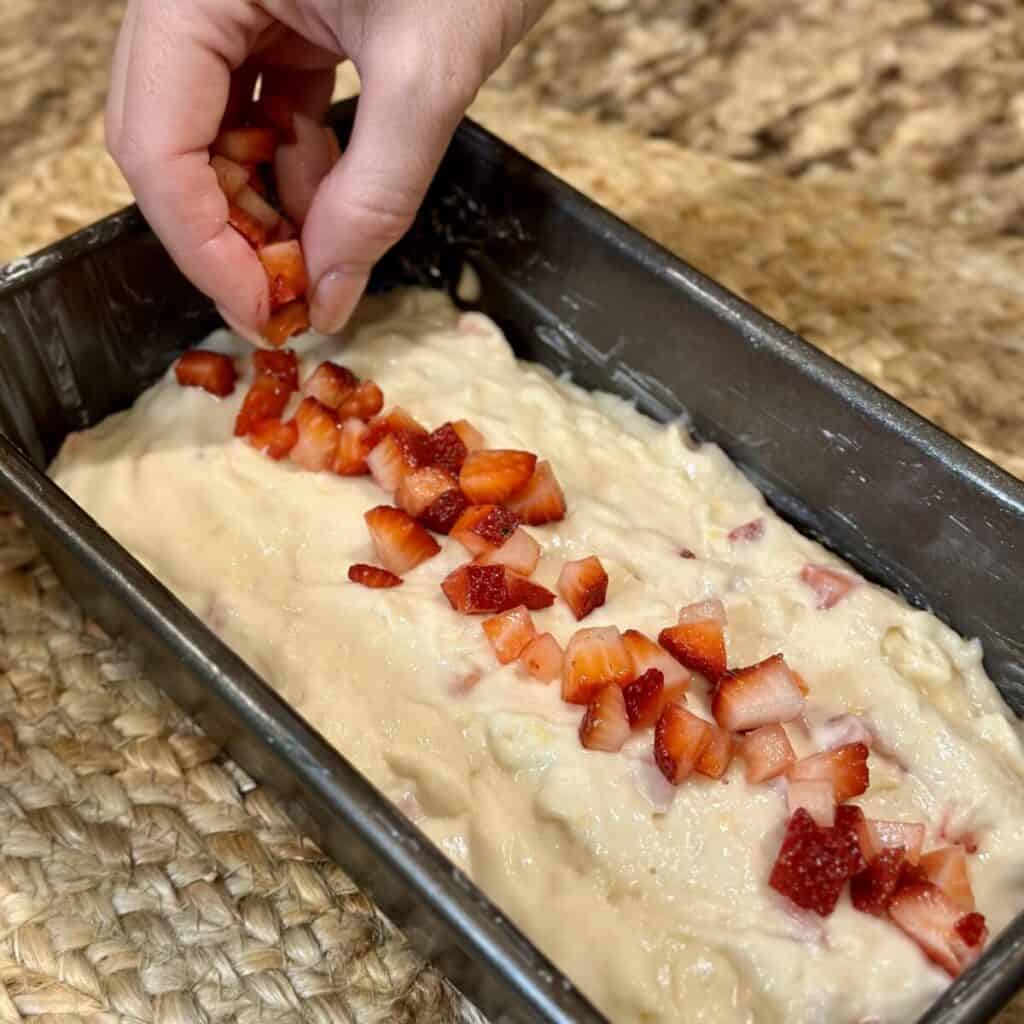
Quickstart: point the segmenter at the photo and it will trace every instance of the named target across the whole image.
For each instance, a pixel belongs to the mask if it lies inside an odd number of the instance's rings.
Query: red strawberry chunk
[[[298,299],[280,308],[270,317],[264,330],[263,337],[271,346],[278,347],[284,344],[289,338],[306,331],[310,328],[309,309],[307,302],[303,299]]]
[[[342,403],[355,389],[358,384],[358,379],[349,369],[329,361],[322,362],[303,385],[303,394],[314,398],[330,408],[337,410]]]
[[[815,607],[821,610],[831,609],[858,585],[858,581],[847,574],[825,566],[805,565],[798,576],[815,594]]]
[[[452,423],[452,427],[465,446],[468,452],[472,452],[480,450],[484,448],[486,443],[482,434],[471,424],[466,420],[462,419]]]
[[[519,525],[518,517],[497,505],[478,505],[467,508],[452,528],[450,535],[474,555],[480,555],[501,547],[512,535]]]
[[[902,886],[888,905],[890,918],[921,948],[925,955],[945,969],[951,976],[956,977],[979,956],[987,934],[982,915],[966,914],[935,885],[927,882]]]
[[[578,622],[594,610],[605,603],[608,584],[608,576],[600,560],[595,556],[590,556],[581,560],[568,562],[562,568],[557,584],[558,591],[569,606]]]
[[[211,158],[210,165],[216,174],[218,186],[228,200],[232,200],[243,187],[248,184],[249,176],[248,170],[239,164],[224,157],[216,155]]]
[[[713,739],[712,725],[691,713],[679,703],[673,701],[664,707],[655,726],[654,741],[655,760],[661,772],[670,783],[678,785],[692,773],[698,761]]]
[[[218,134],[210,148],[213,153],[239,163],[266,163],[272,161],[277,147],[277,136],[274,130],[262,127],[242,127],[225,130]]]
[[[367,421],[379,413],[383,406],[383,394],[379,386],[373,380],[367,380],[359,384],[351,394],[341,404],[338,408],[339,414],[344,418],[354,417]]]
[[[457,489],[457,484],[453,477],[445,471],[431,466],[414,469],[402,476],[396,492],[396,504],[410,515],[417,519],[439,497],[449,491]]]
[[[257,376],[247,393],[237,417],[234,430],[235,436],[244,436],[250,433],[264,420],[280,418],[287,406],[292,391],[273,378]]]
[[[386,492],[395,493],[406,476],[421,465],[421,448],[415,435],[402,432],[386,434],[383,438],[372,450],[367,458],[367,464],[375,480]],[[372,423],[368,431],[372,434]]]
[[[348,577],[350,581],[372,589],[383,589],[397,587],[403,582],[401,577],[386,569],[366,564],[358,563],[351,566],[348,571]]]
[[[468,454],[468,448],[459,436],[451,422],[443,424],[428,435],[428,458],[429,464],[444,470],[454,476],[458,475]]]
[[[566,513],[566,503],[563,491],[547,461],[539,461],[536,466],[532,475],[524,488],[505,502],[506,506],[520,517],[527,524],[536,526],[563,520]]]
[[[482,564],[502,564],[519,573],[528,576],[535,570],[541,555],[540,544],[521,527],[517,527],[506,541],[499,547],[490,551],[486,551],[477,557],[476,561]]]
[[[859,833],[861,846],[866,858],[870,860],[886,848],[904,848],[908,865],[917,865],[924,842],[925,828],[923,824],[865,819],[860,827]],[[922,881],[927,876],[921,875]]]
[[[522,605],[484,620],[482,624],[484,630],[499,662],[504,665],[517,660],[528,644],[537,636],[530,612]]]
[[[609,752],[615,752],[621,749],[629,735],[630,729],[622,689],[617,685],[605,685],[594,694],[588,704],[580,725],[579,734],[582,745],[588,749]]]
[[[258,350],[254,352],[253,359],[254,372],[256,379],[271,378],[290,391],[298,389],[298,364],[297,357],[294,351],[290,349],[279,349],[277,350]]]
[[[853,906],[860,911],[877,916],[884,917],[887,913],[890,902],[899,887],[905,864],[905,854],[902,846],[882,851],[868,863],[867,867],[852,878],[850,884],[850,893]]]
[[[963,910],[969,912],[975,910],[975,901],[969,877],[967,855],[961,846],[950,846],[931,851],[920,858],[919,864],[927,879],[944,892],[947,897]]]
[[[782,655],[778,654],[755,665],[725,673],[718,682],[712,702],[712,711],[715,719],[720,726],[731,731],[743,731],[793,719],[800,715],[804,707],[805,699]]]
[[[550,633],[543,633],[533,639],[522,652],[519,657],[520,664],[526,673],[532,677],[546,683],[553,681],[560,676],[563,658],[562,648]]]
[[[299,240],[281,241],[266,245],[257,250],[257,255],[263,265],[268,281],[271,309],[277,309],[305,294],[309,284],[303,256]]]
[[[755,729],[741,737],[738,744],[738,752],[744,761],[746,781],[751,784],[758,784],[782,775],[796,760],[795,753],[785,731],[780,724],[772,724]]]
[[[421,464],[425,465],[429,464],[428,452],[426,443],[428,435],[427,430],[410,414],[400,406],[396,406],[385,415],[376,416],[369,424],[371,433],[377,441],[389,434],[405,434],[417,437],[422,439],[422,444],[419,448],[422,457]]]
[[[250,181],[237,192],[229,205],[229,212],[231,207],[238,208],[260,225],[268,239],[278,226],[281,216],[267,200],[254,189]]]
[[[719,601],[708,601],[688,606],[681,610],[678,624],[662,630],[659,636],[659,643],[678,661],[687,668],[705,675],[709,680],[716,681],[726,670],[726,652],[724,632],[724,610]]]
[[[241,235],[252,247],[257,249],[268,242],[269,230],[261,221],[246,210],[232,202],[228,203],[228,224]]]
[[[598,690],[609,684],[624,686],[633,678],[632,662],[617,628],[612,627],[582,629],[576,632],[568,644],[562,666],[562,699],[568,703],[587,704]]]
[[[665,703],[664,696],[664,676],[658,669],[654,668],[647,671],[623,688],[627,716],[632,729],[646,728],[656,723]]]
[[[253,107],[254,118],[263,125],[274,130],[283,142],[291,144],[296,141],[293,122],[294,110],[291,100],[283,95],[261,94],[260,98]]]
[[[294,420],[298,433],[298,440],[290,453],[291,460],[306,469],[312,471],[330,470],[333,465],[339,441],[339,425],[334,412],[313,398],[304,398],[296,410]]]
[[[295,421],[283,422],[275,417],[258,422],[249,433],[247,438],[250,445],[273,460],[280,460],[290,453],[298,442],[299,434]]]
[[[808,757],[796,762],[789,770],[788,778],[796,781],[818,779],[828,780],[832,783],[835,800],[839,803],[861,794],[869,787],[869,773],[867,764],[868,748],[864,743],[852,743]]]
[[[191,350],[180,357],[175,368],[176,379],[181,386],[200,388],[215,396],[226,397],[234,391],[237,375],[233,361],[227,355],[208,351]]]
[[[418,518],[422,525],[433,531],[448,535],[468,505],[464,496],[457,486],[442,493],[422,511]]]
[[[462,566],[455,570],[442,582],[441,587],[453,608],[464,614],[472,614],[503,611],[511,607],[505,567],[496,565],[486,566],[472,564]]]
[[[640,676],[649,669],[655,668],[660,671],[664,679],[666,690],[682,693],[688,689],[691,677],[690,672],[661,647],[638,630],[628,629],[623,634],[623,640],[631,656],[636,674]]]
[[[364,515],[378,558],[386,569],[399,575],[406,573],[438,553],[441,547],[428,532],[405,512],[390,506],[378,506]]]
[[[859,838],[860,830],[865,819],[862,809],[854,805],[843,805],[836,808],[832,832],[836,848],[844,858],[850,876],[864,869],[867,865],[867,861],[863,854]]]
[[[542,586],[504,566],[507,586],[510,600],[515,604],[523,604],[532,611],[550,607],[554,601],[554,594]]]
[[[528,452],[509,450],[483,450],[470,453],[464,461],[459,478],[461,489],[471,504],[501,504],[524,488],[532,476],[536,463],[536,456]]]
[[[751,542],[759,540],[764,536],[765,530],[765,523],[763,518],[758,518],[749,522],[736,527],[728,533],[728,539],[732,542]]]
[[[711,731],[711,737],[707,745],[699,756],[695,766],[697,772],[711,778],[721,778],[730,764],[735,751],[735,741],[733,735],[715,725],[710,725]]]
[[[341,426],[333,471],[340,476],[355,476],[369,474],[369,469],[365,460],[370,451],[366,443],[367,427],[363,421],[353,417],[345,420]]]
[[[789,781],[787,791],[788,807],[791,814],[798,808],[803,808],[809,813],[818,825],[830,828],[834,822],[836,806],[834,791],[831,781],[826,779],[810,779],[808,780]]]

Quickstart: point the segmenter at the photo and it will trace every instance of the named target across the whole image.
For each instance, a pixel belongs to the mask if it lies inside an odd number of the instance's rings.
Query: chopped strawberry
[[[987,934],[982,915],[966,914],[935,885],[927,882],[902,886],[892,899],[889,906],[889,917],[921,948],[925,955],[945,969],[951,976],[956,977],[979,956]]]
[[[467,507],[466,499],[457,486],[442,493],[422,511],[418,518],[422,525],[433,531],[443,534],[449,534],[453,527]]]
[[[864,814],[859,806],[848,804],[836,807],[832,831],[833,839],[837,849],[845,860],[849,877],[867,867],[867,861],[863,854],[859,837],[864,820]]]
[[[280,382],[270,377],[257,375],[247,394],[236,418],[234,433],[238,436],[244,436],[250,433],[262,422],[269,419],[277,419],[283,414],[292,392]]]
[[[452,528],[450,535],[474,555],[480,555],[500,548],[512,535],[519,525],[519,518],[498,505],[477,505],[466,508]]]
[[[707,745],[699,756],[695,766],[697,772],[711,778],[721,778],[731,762],[735,749],[735,741],[733,735],[727,731],[709,723],[711,730],[711,737]]]
[[[639,676],[652,668],[658,669],[663,676],[666,689],[682,693],[688,689],[691,675],[689,671],[661,647],[638,630],[628,629],[623,634],[623,640],[631,656],[635,672]]]
[[[826,779],[809,779],[807,780],[789,781],[787,792],[788,807],[791,814],[798,808],[804,808],[820,826],[831,827],[834,822],[836,803],[832,782]]]
[[[763,518],[758,518],[736,527],[728,533],[728,539],[732,542],[753,542],[761,539],[765,532],[765,523]]]
[[[369,469],[365,460],[370,451],[366,444],[367,426],[362,420],[352,417],[342,422],[333,470],[336,474],[344,476],[355,476],[369,474]]]
[[[563,654],[562,648],[550,633],[543,633],[533,639],[520,654],[519,661],[526,673],[532,677],[546,683],[550,682],[559,677],[561,673]]]
[[[425,427],[401,406],[396,406],[386,414],[375,416],[369,424],[370,433],[377,442],[388,434],[401,435],[408,435],[422,440],[416,443],[421,456],[421,465],[430,465],[428,442],[428,433]]]
[[[295,412],[294,422],[298,431],[298,440],[290,453],[291,460],[307,470],[316,471],[330,470],[333,465],[339,441],[339,424],[333,411],[313,398],[309,397],[302,400]]]
[[[404,574],[440,552],[439,544],[425,529],[403,511],[390,506],[378,506],[364,515],[378,558],[385,568],[399,575]]]
[[[797,762],[788,770],[789,780],[796,781],[823,779],[831,782],[837,804],[861,794],[868,788],[869,776],[867,761],[869,750],[863,743],[853,743],[807,757]]]
[[[726,651],[724,633],[724,610],[719,601],[706,601],[682,608],[677,625],[663,629],[659,635],[659,642],[675,659],[688,668],[704,675],[711,681],[717,680],[726,670]]]
[[[452,427],[465,446],[468,452],[472,452],[480,450],[485,447],[485,440],[482,434],[466,420],[462,419],[452,423]]]
[[[473,614],[504,611],[511,607],[505,567],[496,565],[488,566],[470,564],[459,567],[447,576],[441,586],[452,607],[463,614]]]
[[[493,550],[482,553],[475,560],[481,564],[502,564],[525,576],[529,576],[535,570],[540,558],[541,552],[539,543],[521,527],[517,527],[501,546]]]
[[[901,848],[905,850],[908,864],[917,866],[924,841],[925,829],[924,824],[865,819],[860,828],[859,835],[862,849],[866,858],[870,860],[879,854],[883,849]]]
[[[799,575],[800,580],[808,585],[816,596],[816,608],[823,610],[831,609],[858,585],[858,581],[847,574],[828,567],[813,565],[805,565]]]
[[[531,610],[538,610],[550,607],[554,601],[554,594],[544,587],[521,575],[508,567],[504,567],[509,597],[514,604],[523,604]]]
[[[527,524],[536,526],[563,520],[566,513],[566,503],[564,494],[548,462],[540,461],[536,465],[532,475],[523,489],[505,502],[506,506],[518,515]]]
[[[395,493],[406,476],[423,464],[416,437],[410,434],[401,432],[386,434],[367,456],[367,464],[375,480],[386,492]],[[368,432],[373,432],[371,424]]]
[[[280,220],[280,213],[248,183],[238,191],[229,204],[229,208],[233,206],[243,211],[250,217],[260,224],[267,238],[275,231]]]
[[[449,421],[431,432],[428,438],[429,464],[442,469],[454,476],[458,476],[469,450]]]
[[[418,518],[438,497],[451,490],[457,490],[458,486],[454,478],[443,470],[430,466],[415,469],[403,475],[396,491],[396,504],[414,518]]]
[[[568,703],[587,704],[596,691],[606,685],[613,684],[624,687],[633,677],[632,662],[617,628],[611,627],[582,629],[576,632],[568,644],[563,662],[562,675],[562,699]]]
[[[291,144],[296,141],[293,122],[294,110],[291,100],[281,95],[267,95],[261,94],[260,98],[253,107],[253,114],[255,119],[262,124],[274,130],[283,142]]]
[[[850,893],[853,906],[860,911],[876,916],[885,917],[889,904],[899,887],[905,863],[905,853],[902,847],[883,850],[870,861],[867,867],[852,878],[850,884]]]
[[[403,582],[401,577],[383,568],[360,563],[349,566],[348,577],[350,581],[372,589],[383,589],[397,587]]]
[[[268,281],[271,309],[277,309],[305,294],[309,284],[303,256],[299,240],[292,239],[265,245],[257,250],[257,255],[263,265]]]
[[[793,719],[802,713],[805,699],[780,653],[752,666],[727,672],[721,677],[715,690],[712,702],[712,711],[718,725],[731,731],[743,731]]]
[[[274,460],[280,460],[290,453],[297,443],[299,436],[297,425],[294,421],[284,422],[275,417],[258,422],[249,433],[247,438],[250,445]]]
[[[677,786],[692,773],[697,762],[712,740],[712,728],[709,723],[691,713],[679,703],[671,702],[664,707],[655,726],[654,747],[656,763],[667,780]]]
[[[245,209],[229,201],[228,210],[228,222],[231,227],[244,237],[251,246],[257,249],[268,242],[269,230],[264,224]]]
[[[308,330],[310,326],[309,309],[307,302],[303,299],[298,299],[281,308],[271,316],[264,330],[263,337],[271,346],[278,347],[284,344],[289,338]]]
[[[229,129],[219,133],[211,146],[212,152],[238,163],[264,163],[272,161],[277,147],[277,133],[271,129],[260,127],[242,127]]]
[[[622,689],[616,684],[602,686],[589,701],[580,725],[579,734],[582,745],[588,749],[609,752],[615,752],[621,749],[629,735],[630,729]]]
[[[641,729],[654,725],[666,704],[674,701],[685,702],[685,688],[676,682],[671,684],[666,683],[663,673],[657,668],[650,668],[624,687],[628,718],[633,729]],[[634,660],[634,673],[636,668]]]
[[[594,555],[583,559],[565,563],[561,571],[557,584],[558,591],[572,611],[577,621],[582,620],[591,612],[605,603],[608,584],[608,576],[600,560]]]
[[[358,379],[349,369],[329,361],[322,362],[303,385],[303,394],[315,398],[328,407],[337,410],[342,403],[355,389],[358,384]]]
[[[256,378],[271,378],[289,391],[295,391],[298,387],[298,363],[295,351],[288,349],[277,350],[256,350],[253,355],[253,365]]]
[[[192,350],[181,356],[176,364],[175,373],[178,383],[184,387],[198,387],[217,397],[226,397],[234,391],[237,376],[233,361],[226,355],[216,352]]]
[[[285,216],[281,215],[277,225],[273,232],[269,236],[268,241],[273,242],[282,242],[289,241],[297,237],[298,233],[293,223]]]
[[[218,185],[221,191],[229,201],[233,199],[241,189],[248,183],[249,173],[244,167],[224,157],[215,155],[211,158],[210,165],[216,175]]]
[[[383,406],[383,394],[379,386],[373,380],[367,380],[359,384],[352,393],[341,404],[338,408],[339,414],[344,418],[354,417],[367,421],[379,413]]]
[[[522,605],[484,620],[482,626],[501,665],[510,663],[519,657],[527,646],[536,636],[536,631],[529,611]]]
[[[794,751],[786,733],[780,724],[771,724],[755,729],[741,737],[738,744],[738,752],[744,761],[746,781],[751,784],[757,784],[782,775],[796,759]]]
[[[536,463],[536,456],[528,452],[509,450],[483,450],[470,453],[464,462],[459,477],[461,489],[471,504],[501,504],[524,488],[532,476]]]
[[[969,877],[967,857],[963,848],[959,846],[949,846],[931,851],[920,858],[919,864],[928,880],[940,888],[950,900],[967,912],[974,911],[975,901]]]

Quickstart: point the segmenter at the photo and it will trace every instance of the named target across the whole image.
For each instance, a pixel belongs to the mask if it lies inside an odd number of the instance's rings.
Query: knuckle
[[[411,225],[419,205],[419,198],[406,189],[390,188],[377,184],[369,187],[357,188],[345,197],[340,214],[346,226],[376,250],[385,250],[399,241]]]

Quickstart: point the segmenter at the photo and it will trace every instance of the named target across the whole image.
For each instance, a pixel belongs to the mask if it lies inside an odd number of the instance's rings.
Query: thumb
[[[305,221],[301,240],[313,289],[310,317],[315,328],[324,333],[336,333],[345,324],[366,286],[372,266],[405,234],[411,223],[473,91],[449,87],[435,91],[393,73],[394,64],[381,80],[365,75],[350,144],[343,155],[319,185]]]

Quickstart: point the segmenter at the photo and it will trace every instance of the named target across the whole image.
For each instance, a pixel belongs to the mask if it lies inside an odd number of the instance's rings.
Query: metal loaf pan
[[[962,634],[982,639],[988,670],[1016,714],[1024,714],[1024,486],[689,267],[472,123],[465,122],[454,141],[413,230],[375,272],[375,288],[415,282],[453,289],[466,262],[476,268],[482,288],[474,305],[498,320],[521,355],[570,374],[581,384],[626,395],[659,421],[686,415],[697,437],[719,443],[758,485],[781,515],[846,558],[864,574],[932,610]],[[210,305],[182,279],[135,209],[128,209],[0,271],[0,498],[21,513],[71,590],[100,621],[140,639],[154,659],[153,675],[255,777],[278,788],[322,844],[410,938],[494,1021],[597,1022],[603,1019],[472,884],[247,666],[42,473],[66,435],[125,407],[187,347],[219,323]],[[923,1017],[928,1024],[982,1024],[1024,983],[1024,916],[995,940],[980,961]],[[333,110],[334,125],[344,140],[355,109],[350,101]]]

